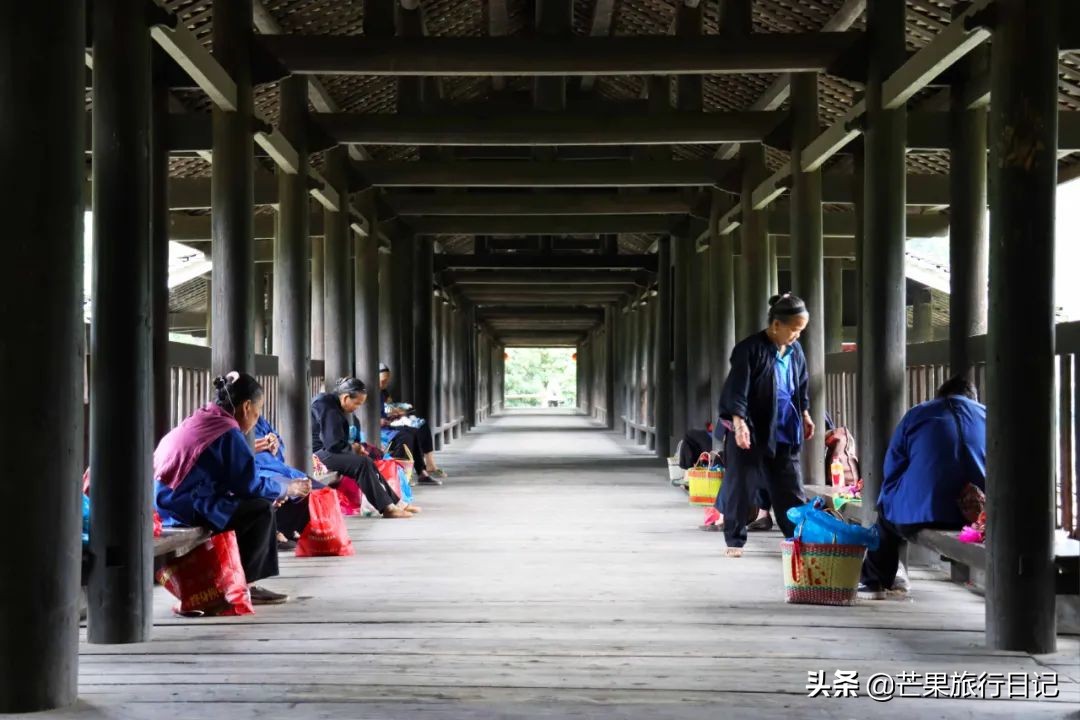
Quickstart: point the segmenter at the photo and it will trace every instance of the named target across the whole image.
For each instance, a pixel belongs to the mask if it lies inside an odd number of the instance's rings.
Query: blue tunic
[[[187,476],[173,489],[159,482],[156,486],[155,505],[165,525],[207,526],[219,531],[225,528],[241,500],[249,498],[263,498],[274,502],[283,495],[284,487],[278,481],[259,477],[256,473],[254,455],[244,435],[237,429],[230,429],[204,450]]]
[[[288,480],[306,478],[306,473],[289,466],[285,463],[283,454],[284,444],[276,430],[264,417],[260,416],[254,429],[254,435],[257,440],[269,434],[277,435],[279,439],[277,454],[266,451],[255,453],[255,462],[256,474],[260,479],[265,480],[284,478]]]
[[[794,403],[795,386],[791,371],[791,358],[793,354],[789,348],[782,355],[778,349],[776,354],[775,375],[777,408],[776,425],[776,442],[780,444],[787,444],[798,447],[801,443],[801,426],[800,417]]]
[[[884,468],[885,476],[878,502],[880,512],[891,522],[898,525],[931,523],[961,527],[965,522],[958,503],[963,487],[970,482],[985,490],[986,465],[986,407],[962,396],[951,396],[922,403],[908,411],[895,431],[886,456]]]

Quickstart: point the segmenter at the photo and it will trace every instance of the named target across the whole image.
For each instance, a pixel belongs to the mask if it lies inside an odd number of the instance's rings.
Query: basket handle
[[[695,467],[702,467],[707,468],[710,463],[710,452],[702,452],[695,464]]]

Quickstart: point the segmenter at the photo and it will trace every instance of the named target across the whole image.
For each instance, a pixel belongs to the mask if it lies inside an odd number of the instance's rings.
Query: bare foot
[[[411,518],[412,514],[395,506],[390,506],[382,515],[383,518],[392,519]]]
[[[743,553],[742,548],[727,548],[725,554],[727,557],[736,558],[742,557]]]
[[[402,507],[406,512],[414,514],[418,514],[422,512],[422,508],[412,504],[409,504]]]

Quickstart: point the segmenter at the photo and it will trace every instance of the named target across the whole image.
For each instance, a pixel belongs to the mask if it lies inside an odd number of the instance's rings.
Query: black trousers
[[[861,570],[861,583],[876,589],[892,589],[898,569],[900,552],[911,537],[920,530],[925,528],[944,529],[960,529],[952,525],[940,523],[894,524],[880,514],[876,523],[880,538],[880,547],[876,550],[868,551]]]
[[[755,495],[759,488],[767,491],[771,500],[777,522],[785,537],[792,537],[795,528],[787,517],[787,509],[806,503],[802,488],[798,450],[786,444],[777,445],[775,457],[768,457],[763,450],[755,446],[748,450],[738,449],[734,433],[727,433],[725,440],[725,474],[722,490],[717,500],[717,507],[724,515],[725,540],[728,547],[743,548],[747,539],[747,521]]]
[[[293,539],[294,533],[301,533],[307,525],[310,519],[308,498],[304,497],[296,500],[287,500],[276,510],[276,518],[277,530],[283,534],[288,539]]]
[[[399,502],[400,498],[379,474],[370,458],[352,453],[320,453],[319,458],[328,469],[352,478],[356,481],[365,498],[374,506],[379,513],[385,512],[388,507]]]
[[[396,434],[389,444],[388,450],[390,455],[394,457],[406,457],[401,447],[408,447],[414,461],[414,467],[418,474],[426,474],[426,467],[424,456],[423,443],[421,439],[421,430],[425,432],[430,442],[431,436],[430,430],[426,425],[422,428],[414,428],[408,427],[398,428]]]
[[[688,469],[694,466],[699,458],[703,453],[711,451],[712,447],[712,442],[708,432],[704,430],[698,430],[689,430],[682,440],[682,444],[680,449],[679,466],[683,469]]]
[[[224,529],[235,531],[241,561],[248,584],[279,574],[276,536],[277,530],[274,506],[270,501],[260,498],[248,498],[241,501]]]

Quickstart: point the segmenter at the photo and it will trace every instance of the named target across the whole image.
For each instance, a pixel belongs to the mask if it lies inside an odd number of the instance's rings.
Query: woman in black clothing
[[[418,427],[401,426],[395,427],[390,424],[405,414],[399,411],[387,412],[387,404],[394,402],[388,390],[392,375],[390,369],[385,363],[380,363],[381,426],[395,433],[390,443],[390,449],[392,453],[402,445],[408,446],[413,458],[419,484],[441,485],[447,474],[437,466],[434,451],[434,442],[430,425],[425,421]]]
[[[790,294],[771,298],[767,329],[740,341],[733,350],[730,371],[723,388],[719,408],[721,423],[717,428],[725,453],[725,479],[717,504],[725,516],[724,530],[728,556],[740,557],[747,538],[747,517],[752,496],[758,487],[766,489],[771,499],[777,521],[786,538],[792,536],[794,528],[786,513],[789,508],[805,503],[800,474],[799,451],[803,442],[812,439],[815,428],[809,414],[808,377],[805,356],[797,340],[809,321],[809,314],[802,300]]]
[[[363,382],[354,378],[342,378],[333,392],[321,394],[314,399],[311,407],[313,452],[328,469],[352,478],[357,482],[362,493],[384,518],[408,518],[417,509],[404,504],[375,468],[371,459],[364,454],[361,444],[350,442],[350,415],[366,401],[367,391]]]

